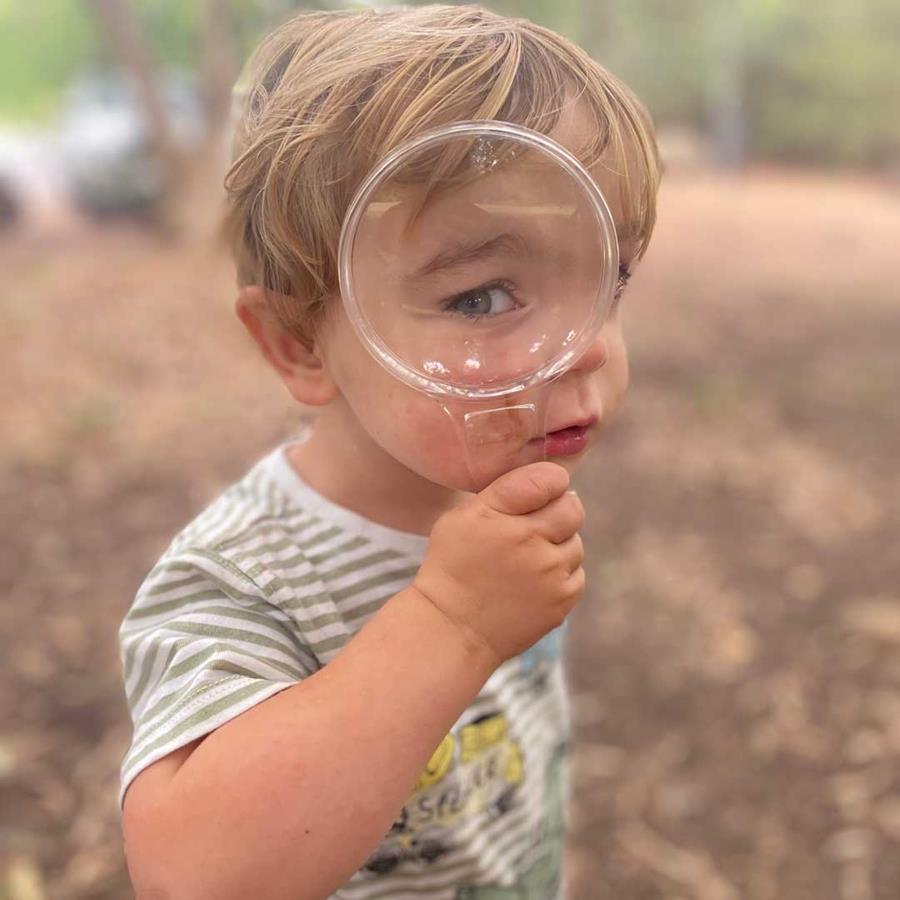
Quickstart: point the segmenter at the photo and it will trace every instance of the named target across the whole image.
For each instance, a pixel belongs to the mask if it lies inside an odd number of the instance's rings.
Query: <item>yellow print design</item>
[[[489,754],[503,757],[502,777],[510,784],[519,784],[523,778],[521,753],[518,744],[507,738],[507,722],[503,715],[495,715],[465,727],[460,731],[458,741],[459,746],[458,763],[462,766],[470,764],[479,757]],[[450,732],[434,752],[417,782],[414,791],[419,792],[439,782],[446,776],[456,757],[457,741]]]
[[[390,872],[401,862],[416,860],[432,861],[452,849],[452,826],[479,813],[496,819],[511,808],[515,792],[524,779],[523,755],[519,743],[510,736],[505,715],[496,714],[484,717],[445,737],[430,758],[400,816],[385,839],[364,867],[377,875]]]
[[[523,780],[524,774],[521,747],[509,735],[505,715],[494,715],[463,727],[457,735],[449,733],[437,748],[420,776],[406,809],[408,816],[407,827],[414,831],[420,825],[440,824],[446,826],[498,804],[497,814],[504,812],[503,797]],[[452,774],[444,791],[439,787]]]

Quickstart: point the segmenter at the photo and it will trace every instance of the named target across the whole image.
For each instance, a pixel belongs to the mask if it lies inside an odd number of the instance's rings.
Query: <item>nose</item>
[[[571,368],[586,373],[590,373],[601,368],[606,364],[608,357],[608,342],[602,328]]]

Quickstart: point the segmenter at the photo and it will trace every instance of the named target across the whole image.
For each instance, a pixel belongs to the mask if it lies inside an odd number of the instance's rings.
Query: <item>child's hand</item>
[[[560,625],[584,592],[583,546],[578,531],[584,520],[584,508],[575,493],[567,493],[569,474],[563,467],[551,462],[536,462],[505,473],[468,501],[440,517],[434,525],[426,555],[412,585],[457,625],[485,646],[498,664],[526,650],[545,634]]]

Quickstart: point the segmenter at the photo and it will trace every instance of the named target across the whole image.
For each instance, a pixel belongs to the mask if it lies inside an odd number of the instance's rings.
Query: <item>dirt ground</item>
[[[760,171],[739,177],[673,174],[662,189],[659,231],[623,302],[632,360],[632,386],[626,410],[576,480],[586,504],[588,595],[573,617],[571,652],[576,738],[569,866],[570,900],[896,900],[900,895],[900,430],[895,395],[900,382],[900,191],[895,184]],[[216,253],[162,243],[133,228],[84,228],[77,235],[0,241],[0,347],[3,353],[0,506],[4,531],[0,551],[0,899],[105,900],[129,897],[116,804],[119,762],[130,736],[119,677],[115,630],[141,579],[176,530],[260,455],[295,429],[299,413],[231,316],[231,272]]]

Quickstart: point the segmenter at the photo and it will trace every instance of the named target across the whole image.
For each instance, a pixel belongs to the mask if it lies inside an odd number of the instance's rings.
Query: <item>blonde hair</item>
[[[303,13],[274,30],[253,53],[240,89],[241,106],[234,139],[233,162],[226,178],[227,206],[225,229],[236,262],[239,283],[262,285],[282,325],[297,337],[308,339],[324,311],[326,298],[338,290],[337,251],[342,221],[354,193],[372,167],[393,148],[426,130],[460,120],[510,121],[549,135],[558,121],[566,100],[583,100],[595,122],[594,141],[578,155],[588,167],[610,150],[621,172],[626,213],[637,225],[636,254],[643,254],[654,225],[659,163],[649,115],[630,90],[570,41],[527,20],[509,18],[478,7],[435,5],[356,12]],[[631,148],[638,172],[627,172],[627,148]]]

